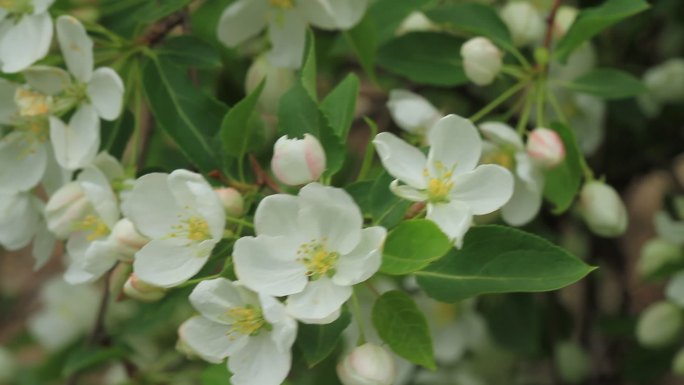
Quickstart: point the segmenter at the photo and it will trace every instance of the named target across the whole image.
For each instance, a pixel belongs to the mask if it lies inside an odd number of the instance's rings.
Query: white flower
[[[482,162],[497,164],[506,168],[514,174],[514,185],[513,194],[510,199],[502,208],[502,217],[509,225],[518,226],[526,224],[536,216],[541,206],[544,181],[542,172],[532,161],[526,150],[522,141],[513,128],[505,124],[497,122],[487,122],[479,126],[488,142],[485,142],[484,151]]]
[[[351,28],[360,20],[367,6],[367,0],[238,0],[227,7],[220,18],[218,29],[218,39],[229,47],[235,47],[250,38],[259,34],[263,29],[267,28],[272,47],[267,59],[279,67],[300,68],[305,48],[306,27],[310,24],[320,28],[331,30]]]
[[[543,18],[538,10],[533,5],[526,1],[511,1],[503,7],[500,12],[500,16],[502,20],[506,25],[511,33],[512,40],[516,46],[522,46],[538,42],[542,40],[545,30],[545,24]]]
[[[280,385],[286,378],[291,366],[291,347],[296,337],[297,323],[286,314],[284,307],[279,301],[266,295],[253,293],[240,285],[223,278],[218,278],[201,282],[190,295],[190,301],[200,315],[187,320],[179,329],[179,335],[184,344],[207,361],[217,363],[228,357],[228,368],[233,375],[230,379],[230,383],[236,385]]]
[[[122,109],[124,88],[123,82],[116,72],[110,68],[104,67],[93,70],[93,43],[79,21],[73,17],[66,15],[57,18],[57,37],[69,71],[74,78],[73,82],[67,73],[58,68],[37,66],[26,71],[26,79],[33,88],[50,95],[58,95],[67,102],[67,107],[76,106],[75,111],[67,124],[55,116],[49,116],[50,136],[57,160],[62,167],[72,170],[86,166],[94,159],[100,144],[100,119],[113,120],[118,117]]]
[[[286,136],[282,136],[275,142],[273,155],[271,163],[271,169],[278,180],[285,184],[292,186],[300,185],[317,180],[325,170],[326,166],[326,155],[324,150],[317,138],[309,134],[304,134],[304,139],[290,139]]]
[[[393,358],[385,349],[380,346],[371,343],[367,343],[357,347],[346,357],[338,364],[337,369],[338,376],[344,385],[392,385],[396,377],[396,369]]]
[[[185,281],[197,273],[207,261],[214,247],[222,239],[225,223],[225,212],[220,200],[206,180],[200,175],[184,170],[175,170],[171,174],[159,173],[147,174],[138,179],[133,188],[123,200],[123,210],[126,217],[132,221],[139,232],[152,240],[135,254],[134,271],[141,280],[160,287],[172,287]]]
[[[563,5],[558,8],[555,18],[553,27],[554,37],[559,39],[563,37],[567,32],[574,22],[580,10],[572,6]]]
[[[37,313],[31,316],[28,321],[28,328],[30,332],[42,346],[51,351],[56,351],[64,347],[89,331],[95,319],[99,300],[99,296],[93,287],[85,285],[71,285],[60,279],[56,278],[47,282],[41,289],[40,296],[44,307]]]
[[[502,52],[488,39],[484,37],[475,37],[465,42],[462,46],[460,51],[463,59],[463,65],[465,73],[470,80],[477,85],[482,86],[487,85],[492,83],[501,69],[502,65]]]
[[[19,72],[45,56],[48,52],[53,34],[53,22],[47,10],[55,0],[5,0],[0,3],[0,61],[2,72],[11,73]]]
[[[163,298],[166,294],[166,290],[162,288],[152,285],[140,280],[135,274],[131,274],[123,286],[123,291],[127,297],[144,302],[154,302]]]
[[[389,94],[389,98],[387,105],[394,122],[402,129],[412,134],[427,135],[431,127],[444,116],[427,100],[421,96],[412,92],[401,89],[392,89]]]
[[[628,220],[626,209],[621,199],[615,190],[611,186],[599,181],[590,181],[585,184],[580,192],[579,203],[581,212],[588,226],[594,233],[604,237],[616,237],[622,234],[626,231]]]
[[[562,162],[565,157],[565,147],[558,133],[550,129],[540,127],[535,129],[529,133],[526,147],[529,157],[537,164],[546,168],[553,168]]]
[[[268,196],[261,201],[255,213],[255,227],[256,237],[243,237],[236,242],[234,249],[234,263],[237,276],[244,285],[257,292],[274,296],[289,296],[286,305],[288,313],[299,320],[310,323],[326,323],[334,321],[340,315],[340,308],[352,294],[352,285],[368,280],[378,269],[381,262],[381,250],[387,231],[381,227],[362,228],[363,218],[358,206],[344,190],[312,183],[301,189],[298,196],[279,194]]]
[[[385,168],[396,180],[391,183],[390,188],[396,195],[409,200],[419,202],[427,202],[427,218],[435,222],[450,239],[459,247],[462,243],[462,238],[472,223],[472,216],[490,213],[500,208],[510,199],[513,192],[513,178],[508,170],[498,165],[483,165],[476,167],[482,151],[482,142],[477,130],[470,121],[455,115],[448,115],[437,123],[432,129],[429,136],[430,150],[427,157],[419,150],[390,133],[382,133],[377,135],[373,142]],[[400,185],[400,180],[407,185]]]

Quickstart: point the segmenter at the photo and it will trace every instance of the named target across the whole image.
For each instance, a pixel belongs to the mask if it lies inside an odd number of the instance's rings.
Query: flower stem
[[[533,99],[529,92],[526,96],[524,106],[519,120],[517,126],[517,132],[520,137],[522,137],[526,130],[529,117],[531,110],[531,106]]]
[[[377,126],[374,121],[367,117],[364,117],[364,120],[368,126],[370,130],[369,139],[364,157],[361,168],[357,177],[356,181],[364,180],[366,177],[371,167],[375,151],[372,141],[377,134],[378,130]]]
[[[525,78],[520,81],[503,93],[498,97],[480,110],[470,117],[469,119],[474,123],[481,119],[497,107],[506,101],[527,85],[529,79]]]
[[[254,229],[254,224],[248,221],[243,220],[238,218],[234,218],[229,216],[226,216],[226,221],[244,226]]]
[[[356,321],[359,331],[359,338],[357,342],[357,346],[363,345],[366,341],[365,330],[363,325],[363,321],[361,318],[361,311],[357,295],[355,290],[353,290],[352,295],[352,305],[351,303],[352,314]]]
[[[546,83],[543,74],[538,80],[536,84],[536,125],[539,127],[543,127],[545,123],[544,120],[544,113],[545,103],[546,87],[545,89]]]

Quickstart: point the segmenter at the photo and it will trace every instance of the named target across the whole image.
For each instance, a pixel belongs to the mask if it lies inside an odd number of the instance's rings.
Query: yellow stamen
[[[250,305],[247,305],[243,307],[236,307],[228,309],[225,313],[226,317],[233,321],[230,329],[227,334],[233,338],[232,334],[237,333],[244,335],[252,336],[257,335],[263,329],[269,329],[270,325],[266,321],[263,316],[261,309]]]
[[[435,175],[431,175],[428,169],[424,169],[423,174],[427,179],[427,190],[428,200],[433,203],[443,202],[447,202],[449,194],[454,187],[454,182],[452,181],[453,171],[456,167],[455,164],[452,168],[448,169],[444,166],[442,162],[435,162],[434,167],[435,171]]]
[[[80,222],[75,225],[76,230],[84,231],[89,233],[87,236],[87,240],[92,241],[96,240],[105,236],[109,234],[110,230],[109,228],[100,217],[92,214],[89,214]]]
[[[186,219],[182,220],[180,224],[172,227],[175,231],[167,235],[172,238],[179,237],[183,237],[196,242],[207,240],[212,238],[208,223],[202,218],[198,216],[193,216]]]
[[[335,274],[335,270],[339,257],[339,253],[335,252],[329,252],[326,247],[327,239],[325,238],[320,242],[312,241],[301,245],[297,253],[299,257],[298,260],[306,266],[307,270],[306,275],[313,281],[314,281],[324,276],[331,276]]]
[[[269,3],[273,6],[277,8],[284,9],[292,9],[294,6],[294,0],[269,0]]]
[[[17,88],[15,95],[15,101],[19,108],[19,115],[22,117],[34,117],[49,114],[52,100],[50,96],[45,95],[41,93],[23,88]]]
[[[496,164],[513,171],[516,164],[513,152],[505,149],[502,149],[495,152],[489,154],[483,157],[482,163],[487,164]]]

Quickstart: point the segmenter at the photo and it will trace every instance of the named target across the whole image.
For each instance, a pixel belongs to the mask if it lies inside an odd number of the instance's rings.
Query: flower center
[[[109,227],[105,224],[103,220],[97,216],[92,214],[88,214],[90,215],[85,216],[83,220],[75,224],[75,229],[81,231],[90,232],[87,236],[87,240],[92,241],[96,240],[105,236],[110,233]]]
[[[483,157],[482,162],[484,164],[496,164],[501,166],[511,171],[514,171],[516,163],[513,151],[510,151],[503,149],[496,151],[491,153]]]
[[[242,307],[236,307],[228,309],[224,314],[233,321],[230,329],[226,334],[232,338],[234,338],[232,335],[236,333],[249,336],[255,336],[259,334],[262,329],[271,330],[271,325],[267,323],[260,308],[249,305]]]
[[[33,5],[31,0],[0,0],[0,8],[5,9],[9,14],[16,15],[21,15],[33,13]]]
[[[173,232],[168,235],[170,238],[183,237],[196,242],[207,240],[212,238],[208,223],[202,218],[198,216],[192,216],[181,221],[179,225],[172,226]]]
[[[39,92],[34,91],[24,88],[17,88],[15,95],[15,101],[19,109],[19,113],[20,117],[34,117],[47,114],[49,113],[52,102],[52,98]]]
[[[449,201],[448,196],[454,186],[454,182],[452,181],[453,171],[456,166],[455,165],[449,169],[444,166],[442,162],[435,162],[435,175],[431,175],[427,168],[424,169],[423,173],[427,180],[427,189],[428,201],[434,203],[445,202]]]
[[[324,276],[332,277],[335,273],[335,268],[339,258],[339,253],[335,252],[329,252],[326,247],[327,239],[324,238],[322,242],[317,242],[313,240],[311,242],[302,244],[297,252],[298,260],[306,266],[307,270],[306,274],[312,282]]]
[[[292,9],[294,6],[294,0],[269,0],[269,3],[273,6],[277,8],[284,9]]]

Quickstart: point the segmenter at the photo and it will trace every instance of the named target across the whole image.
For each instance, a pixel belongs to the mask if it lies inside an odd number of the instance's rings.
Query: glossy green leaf
[[[211,45],[193,36],[185,35],[173,37],[167,40],[154,50],[160,55],[164,56],[167,60],[171,61],[176,65],[204,69],[219,68],[222,63],[218,50]]]
[[[322,361],[331,354],[341,338],[342,332],[347,328],[351,321],[351,316],[349,312],[345,310],[341,314],[339,318],[332,323],[323,325],[309,324],[300,324],[298,330],[297,345],[302,352],[305,359],[310,368]]]
[[[566,126],[558,122],[550,124],[550,128],[556,131],[560,136],[563,141],[565,148],[565,159],[559,165],[545,172],[544,197],[555,205],[554,213],[559,214],[564,213],[570,207],[576,196],[581,186],[582,172],[581,161],[582,155],[580,151],[573,132]]]
[[[413,12],[421,9],[435,2],[435,0],[404,0],[400,1],[394,0],[377,0],[370,5],[367,13],[373,22],[377,35],[377,41],[381,44],[392,38],[395,34],[395,32],[402,22]]]
[[[124,349],[120,347],[90,347],[75,351],[69,356],[62,370],[62,375],[66,377],[78,372],[82,372],[95,367],[127,356],[128,352]]]
[[[222,141],[224,153],[235,158],[242,158],[249,150],[253,148],[252,144],[254,135],[249,131],[250,125],[248,124],[250,119],[254,113],[256,104],[264,87],[265,82],[263,80],[256,89],[230,109],[224,118],[221,127],[220,136]]]
[[[581,10],[575,21],[562,39],[557,44],[554,54],[560,61],[565,62],[571,53],[583,43],[596,35],[605,29],[626,18],[641,12],[649,8],[649,4],[643,0],[608,0],[596,7]]]
[[[464,40],[447,34],[432,32],[416,32],[400,36],[380,48],[377,59],[377,64],[391,72],[405,77],[417,83],[440,86],[455,86],[469,82],[463,70],[459,49]]]
[[[376,178],[370,193],[370,199],[371,215],[375,224],[381,225],[387,228],[392,228],[398,224],[404,217],[412,202],[399,198],[389,190],[389,185],[394,178],[384,172]]]
[[[431,335],[424,315],[418,308],[411,297],[401,291],[391,291],[382,295],[376,302],[373,308],[372,315],[373,323],[381,339],[398,355],[414,363],[432,369],[436,369]]]
[[[134,129],[135,124],[133,114],[127,109],[124,110],[119,118],[113,121],[103,121],[101,129],[101,151],[106,151],[111,155],[120,159],[123,154]]]
[[[350,74],[324,98],[320,105],[321,109],[338,138],[346,138],[353,122],[357,97],[359,89],[359,81],[357,75]]]
[[[459,250],[454,249],[445,256],[421,271],[416,272],[418,283],[431,298],[446,302],[454,302],[482,294],[516,292],[538,292],[555,290],[572,284],[585,276],[594,269],[563,249],[538,236],[508,227],[493,225],[472,227],[465,236],[463,248]]]
[[[575,91],[594,95],[606,99],[617,99],[633,97],[647,91],[646,88],[642,82],[631,74],[615,69],[595,69],[564,85]]]
[[[211,140],[220,128],[222,119],[226,112],[226,108],[223,104],[208,96],[192,85],[184,68],[176,66],[160,58],[154,58],[145,67],[142,78],[147,100],[155,119],[156,125],[167,133],[176,143],[187,158],[191,161],[203,172],[209,172],[218,168],[219,164],[216,148]]]
[[[357,55],[361,66],[371,79],[375,79],[375,66],[376,52],[378,47],[376,27],[369,14],[366,14],[360,22],[350,30],[344,32],[344,35]]]
[[[412,273],[425,267],[431,262],[436,260],[443,256],[452,248],[452,244],[447,237],[434,222],[424,219],[418,219],[400,223],[396,228],[389,232],[384,246],[382,263],[380,271],[387,274],[400,275]]]
[[[301,82],[304,88],[309,94],[312,100],[316,102],[318,101],[317,92],[317,68],[315,44],[315,40],[313,32],[310,29],[307,33],[306,52],[300,73]]]

